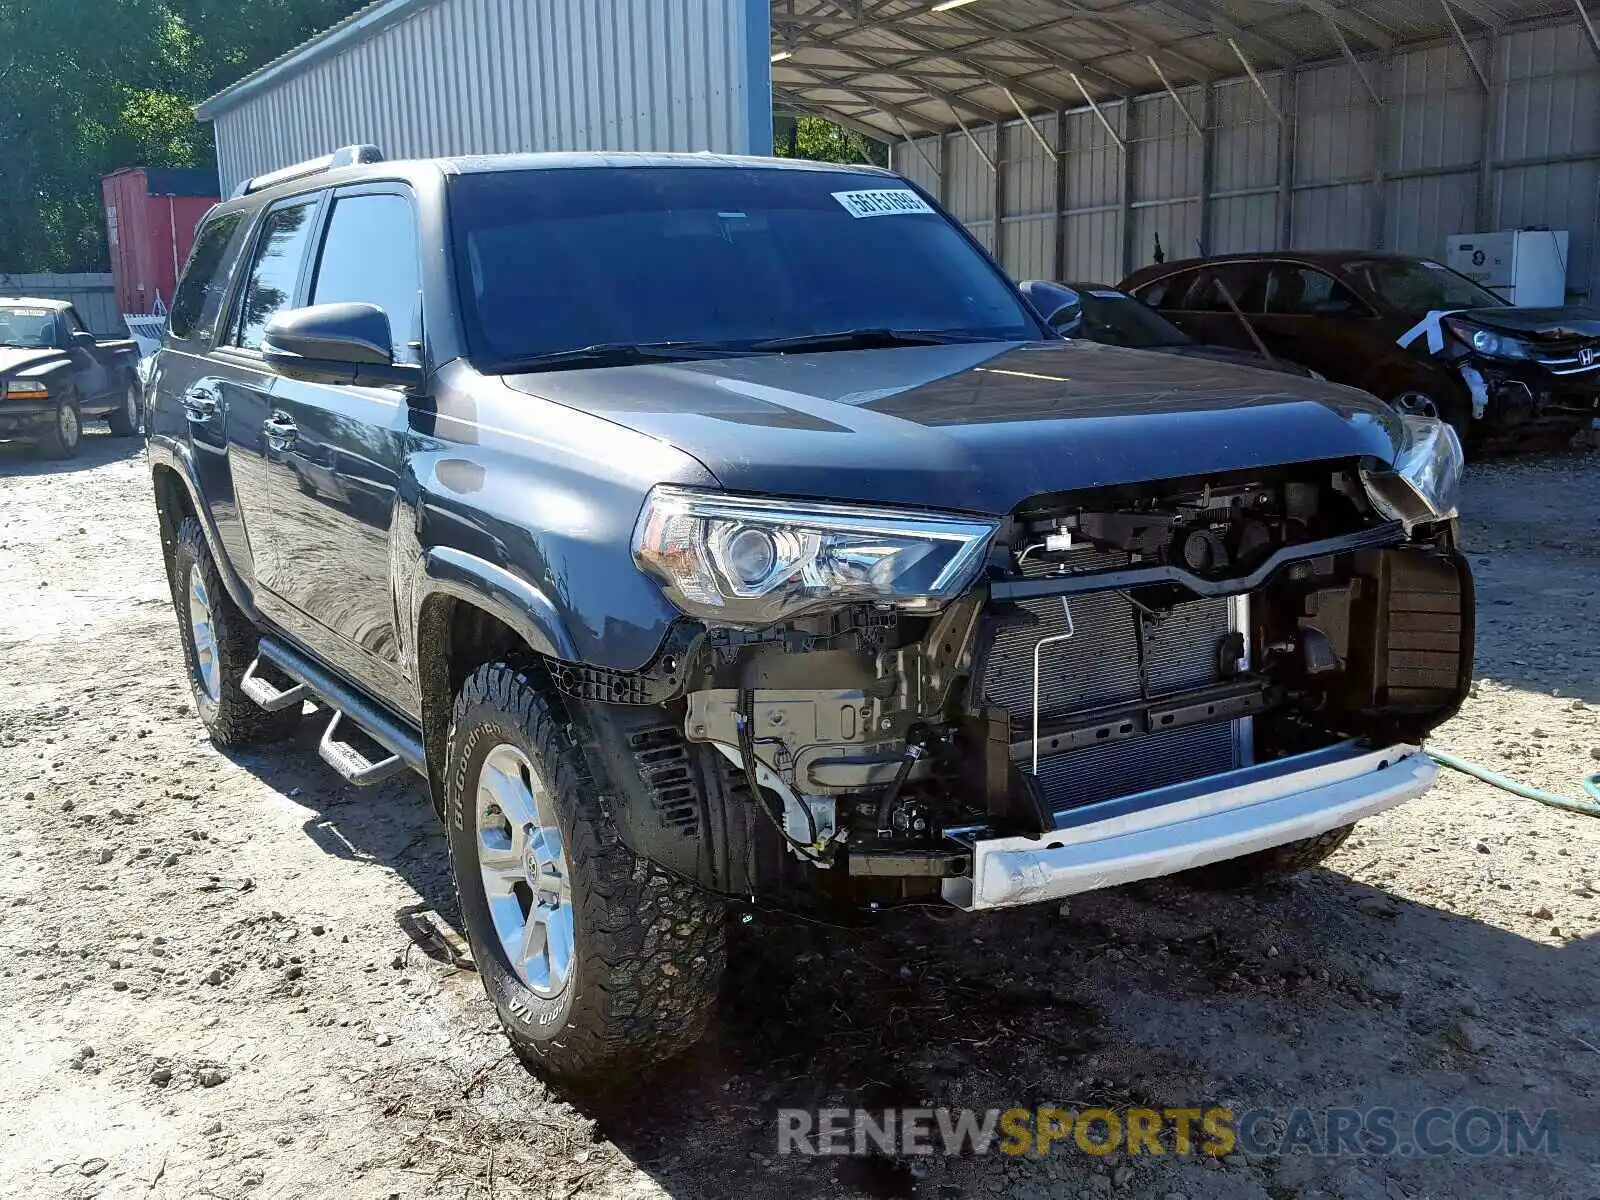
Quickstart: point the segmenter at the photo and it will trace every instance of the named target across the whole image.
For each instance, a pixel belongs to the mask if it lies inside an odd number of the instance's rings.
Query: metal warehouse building
[[[1600,36],[1579,0],[688,0],[381,0],[200,106],[200,117],[215,120],[223,184],[354,141],[375,141],[393,155],[578,148],[770,150],[770,107],[819,114],[893,144],[893,164],[936,194],[1018,276],[1114,280],[1153,257],[1157,238],[1168,256],[1273,248],[1371,247],[1441,255],[1448,234],[1538,225],[1569,231],[1568,291],[1585,297],[1594,291],[1600,198]]]

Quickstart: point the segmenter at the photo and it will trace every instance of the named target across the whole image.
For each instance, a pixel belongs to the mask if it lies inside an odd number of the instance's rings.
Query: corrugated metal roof
[[[891,138],[1016,118],[1019,108],[1031,114],[1162,91],[1168,83],[1178,87],[1350,56],[1374,61],[1399,48],[1445,40],[1460,54],[1455,24],[1480,54],[1483,35],[1523,24],[1574,17],[1570,0],[1447,0],[1316,0],[973,0],[938,12],[931,0],[887,0],[879,4],[834,0],[772,0],[775,96],[781,105],[830,116],[853,128]]]
[[[829,115],[848,126],[888,138],[1016,117],[1018,106],[1030,113],[1158,91],[1164,87],[1241,76],[1245,61],[1259,71],[1338,58],[1347,51],[1363,58],[1434,40],[1455,38],[1450,11],[1468,39],[1526,22],[1572,17],[1571,0],[1447,0],[1424,4],[1411,0],[973,0],[939,12],[926,0],[771,0],[774,93],[780,104]],[[263,88],[275,85],[440,0],[377,0],[198,105],[200,119],[212,120]]]

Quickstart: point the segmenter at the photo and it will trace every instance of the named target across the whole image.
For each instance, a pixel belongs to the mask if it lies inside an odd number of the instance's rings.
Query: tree
[[[107,256],[99,179],[120,167],[215,167],[211,130],[193,119],[194,104],[359,8],[363,0],[179,0],[0,0],[0,272],[103,270]]]
[[[780,116],[775,120],[774,137],[775,153],[781,156],[827,162],[888,165],[887,145],[845,129],[821,117],[806,115]]]

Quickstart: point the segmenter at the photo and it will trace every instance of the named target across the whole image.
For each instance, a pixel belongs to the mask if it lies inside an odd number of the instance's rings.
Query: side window
[[[1136,295],[1139,300],[1154,309],[1171,311],[1181,307],[1181,301],[1195,279],[1195,271],[1185,271],[1160,279],[1140,290]]]
[[[76,332],[89,332],[75,309],[65,309],[63,314],[65,318],[69,337]]]
[[[292,306],[317,204],[316,199],[309,199],[274,210],[268,214],[257,243],[255,255],[238,307],[233,344],[256,350],[263,343],[266,326],[277,313]]]
[[[215,326],[223,304],[230,275],[239,254],[244,220],[244,212],[232,212],[207,221],[196,237],[187,266],[176,291],[168,319],[168,332],[172,337],[185,340],[208,337]]]
[[[422,337],[420,293],[421,277],[416,228],[411,206],[404,196],[391,193],[346,196],[336,200],[329,220],[311,297],[311,303],[366,302],[382,307],[390,320],[395,362],[418,364]]]
[[[1275,315],[1311,316],[1367,316],[1371,313],[1352,290],[1322,271],[1289,264],[1279,264],[1273,268],[1268,284],[1266,300],[1266,312]]]
[[[1187,311],[1231,314],[1235,305],[1246,314],[1261,313],[1264,296],[1264,272],[1253,263],[1223,264],[1201,273],[1184,298],[1181,307]]]

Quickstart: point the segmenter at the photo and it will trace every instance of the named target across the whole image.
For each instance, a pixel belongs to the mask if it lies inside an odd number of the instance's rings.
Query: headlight
[[[1455,518],[1458,514],[1460,485],[1465,459],[1456,431],[1449,425],[1432,417],[1402,415],[1403,441],[1391,470],[1362,471],[1362,479],[1373,508],[1389,519],[1402,521],[1408,535],[1417,523]]]
[[[1473,349],[1484,356],[1505,359],[1525,359],[1531,356],[1529,346],[1515,338],[1486,329],[1476,328],[1464,322],[1451,320],[1447,322],[1454,332],[1469,343]]]
[[[722,624],[752,626],[769,624],[803,613],[857,601],[930,611],[962,593],[976,576],[997,522],[914,511],[750,498],[662,486],[651,491],[636,526],[632,547],[638,567],[667,584],[666,595],[684,612]]]
[[[4,391],[5,395],[8,399],[29,400],[41,400],[48,399],[49,394],[47,386],[43,382],[35,380],[14,380],[5,384]]]

